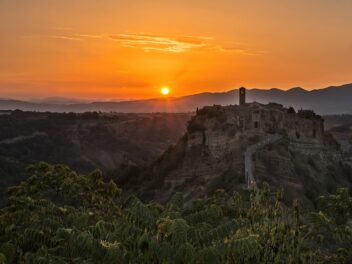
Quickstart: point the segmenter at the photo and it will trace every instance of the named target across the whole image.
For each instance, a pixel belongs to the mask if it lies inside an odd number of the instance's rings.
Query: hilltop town
[[[267,181],[274,187],[284,187],[291,198],[299,196],[311,201],[320,190],[330,191],[340,184],[351,185],[349,173],[342,162],[342,158],[339,145],[330,134],[324,131],[324,119],[310,110],[296,110],[291,107],[287,108],[277,103],[262,104],[255,102],[246,102],[246,89],[239,89],[239,104],[226,106],[208,106],[201,109],[197,109],[196,114],[188,123],[187,132],[177,144],[166,152],[153,166],[151,174],[151,183],[142,193],[149,191],[149,197],[166,202],[177,191],[183,191],[190,200],[209,194],[219,188],[230,191],[247,189]],[[339,176],[331,178],[334,173]]]

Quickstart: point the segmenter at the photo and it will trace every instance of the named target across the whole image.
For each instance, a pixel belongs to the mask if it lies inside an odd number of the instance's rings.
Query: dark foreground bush
[[[307,212],[296,202],[289,208],[282,204],[282,195],[279,191],[275,200],[271,198],[269,187],[265,186],[260,190],[253,190],[248,198],[238,194],[228,195],[225,191],[217,190],[213,196],[207,199],[194,201],[193,206],[184,207],[182,194],[176,194],[168,204],[164,205],[153,202],[146,204],[134,196],[124,197],[118,187],[112,182],[104,182],[101,173],[95,172],[87,176],[79,175],[64,166],[53,166],[43,163],[30,168],[31,177],[20,185],[9,189],[8,205],[0,210],[0,263],[351,263],[352,225],[351,219],[352,201],[347,189],[340,189],[336,194],[319,198],[319,207],[316,212]]]

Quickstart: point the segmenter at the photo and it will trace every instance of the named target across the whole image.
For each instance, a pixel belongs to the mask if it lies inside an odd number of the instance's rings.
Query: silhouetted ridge
[[[148,113],[153,112],[193,112],[197,108],[203,107],[207,105],[226,105],[237,104],[238,100],[238,88],[230,91],[213,93],[207,92],[181,97],[164,99],[154,98],[156,99],[110,102],[76,103],[59,103],[55,104],[49,103],[40,103],[28,102],[17,100],[0,100],[0,110],[12,110],[19,109],[29,111],[71,112],[85,112],[89,111],[118,112]],[[317,113],[322,115],[333,114],[352,113],[352,83],[340,86],[332,86],[322,89],[318,89],[309,91],[299,87],[292,88],[286,91],[274,88],[268,90],[256,89],[247,89],[247,96],[249,103],[254,101],[262,103],[277,102],[287,107],[291,106],[297,109],[303,108],[306,109],[314,109]]]

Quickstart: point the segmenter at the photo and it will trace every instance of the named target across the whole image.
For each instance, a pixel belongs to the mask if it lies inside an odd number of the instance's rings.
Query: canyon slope
[[[169,145],[174,144],[185,131],[185,124],[190,119],[190,114],[119,114],[85,113],[81,114],[45,113],[14,111],[10,112],[0,112],[0,199],[7,187],[17,184],[29,176],[25,172],[25,167],[42,161],[54,164],[65,164],[73,168],[79,173],[88,173],[96,169],[106,172],[118,168],[122,165],[141,166],[148,164],[159,157]]]
[[[297,112],[292,108],[286,108],[279,104],[273,103],[266,104],[254,103],[248,103],[243,105],[227,106],[210,106],[199,109],[188,125],[187,132],[174,147],[168,149],[151,168],[148,174],[137,180],[143,185],[130,183],[130,186],[137,186],[135,190],[146,198],[164,202],[170,199],[174,193],[179,191],[185,193],[187,200],[192,200],[209,195],[217,189],[224,189],[230,193],[237,190],[246,190],[267,182],[274,188],[284,188],[288,200],[299,199],[310,203],[314,202],[316,197],[324,193],[329,193],[341,186],[352,187],[352,173],[351,168],[345,160],[339,145],[332,136],[324,130],[324,119],[310,110],[301,110]],[[248,177],[245,166],[245,151],[257,144],[262,145],[252,153],[252,168],[255,181],[248,183]]]

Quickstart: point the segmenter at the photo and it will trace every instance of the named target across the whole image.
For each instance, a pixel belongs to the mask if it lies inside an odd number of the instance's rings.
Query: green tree
[[[7,205],[0,212],[0,263],[193,263],[198,264],[215,263],[349,263],[352,258],[351,252],[352,244],[351,222],[352,200],[348,190],[340,189],[333,195],[320,197],[316,211],[307,211],[296,200],[292,206],[282,204],[283,193],[280,189],[274,198],[268,185],[264,185],[261,189],[255,189],[248,193],[235,193],[231,195],[222,190],[218,190],[210,197],[194,201],[192,205],[185,202],[181,193],[176,193],[169,203],[162,205],[156,202],[144,203],[133,195],[124,195],[114,182],[106,182],[100,172],[96,171],[88,175],[78,175],[66,166],[42,163],[29,167],[30,177],[19,185],[9,189]]]

